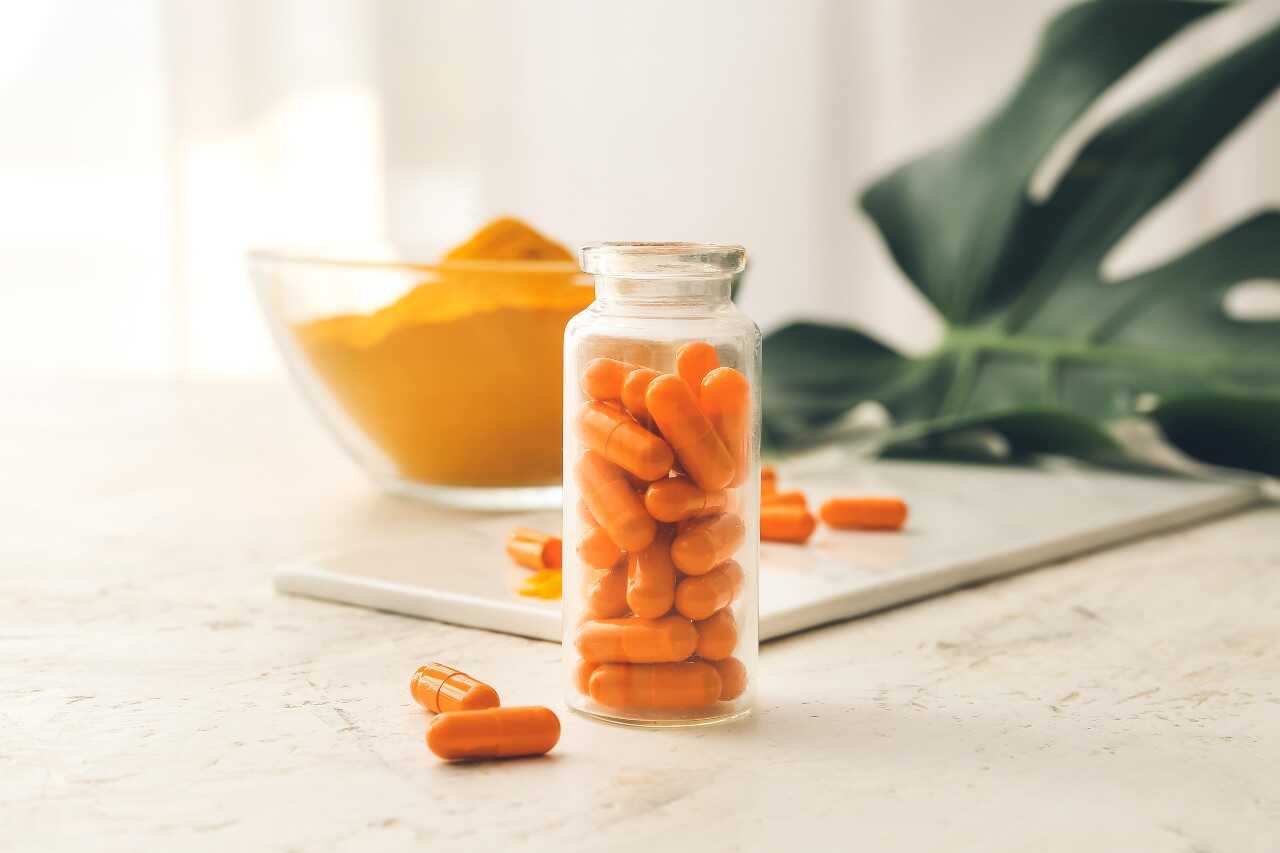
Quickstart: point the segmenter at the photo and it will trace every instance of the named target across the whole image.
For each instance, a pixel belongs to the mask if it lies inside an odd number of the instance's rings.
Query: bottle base
[[[719,725],[743,719],[749,716],[754,709],[750,706],[730,710],[720,713],[693,713],[686,717],[671,717],[658,719],[641,717],[601,708],[590,708],[580,707],[570,704],[569,710],[579,716],[595,722],[637,728],[667,728],[700,727]]]

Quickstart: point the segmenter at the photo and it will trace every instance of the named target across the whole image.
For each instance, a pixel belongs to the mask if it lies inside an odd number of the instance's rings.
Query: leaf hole
[[[1251,280],[1231,286],[1225,294],[1222,301],[1223,312],[1231,319],[1240,322],[1280,322],[1280,280]]]
[[[1201,20],[1170,38],[1121,76],[1080,115],[1056,141],[1037,166],[1029,182],[1028,193],[1032,200],[1041,203],[1049,199],[1087,144],[1099,132],[1151,98],[1156,97],[1226,55],[1240,48],[1258,34],[1276,23],[1276,7],[1273,3],[1235,4]]]

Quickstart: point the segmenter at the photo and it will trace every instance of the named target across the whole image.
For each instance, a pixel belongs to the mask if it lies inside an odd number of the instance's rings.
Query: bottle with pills
[[[734,719],[750,712],[756,690],[758,639],[759,480],[761,332],[730,300],[732,282],[745,266],[745,251],[739,246],[681,243],[599,243],[580,250],[581,268],[595,277],[595,301],[569,323],[565,333],[563,582],[564,682],[570,709],[607,721],[644,726],[700,725]]]

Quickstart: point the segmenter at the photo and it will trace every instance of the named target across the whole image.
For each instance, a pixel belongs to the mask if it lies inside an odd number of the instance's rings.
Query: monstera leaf
[[[1186,455],[1207,462],[1280,474],[1280,322],[1233,320],[1222,307],[1225,292],[1242,281],[1280,278],[1280,212],[1263,210],[1173,260],[1124,281],[1103,280],[1102,260],[1136,222],[1167,196],[1280,84],[1280,26],[1119,117],[1087,142],[1047,200],[1034,201],[1028,192],[1032,173],[1061,135],[1102,92],[1169,37],[1220,6],[1202,2],[1112,2],[1076,5],[1059,15],[1046,30],[1030,71],[997,112],[962,139],[900,167],[865,190],[860,199],[899,266],[946,320],[947,334],[936,350],[921,358],[906,357],[854,329],[809,323],[787,325],[765,339],[765,439],[785,447],[826,435],[859,402],[877,400],[892,413],[896,446],[938,450],[957,434],[981,428],[997,433],[1014,452],[1057,452],[1117,463],[1127,458],[1114,426],[1142,416]]]

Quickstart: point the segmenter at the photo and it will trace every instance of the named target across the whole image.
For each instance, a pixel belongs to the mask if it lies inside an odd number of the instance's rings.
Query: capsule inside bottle
[[[577,421],[579,435],[584,445],[643,481],[656,480],[667,475],[674,460],[673,452],[666,442],[637,423],[627,413],[598,402],[586,403],[579,411]]]
[[[705,490],[723,489],[733,480],[735,472],[734,460],[699,405],[693,391],[685,381],[672,373],[656,377],[650,384],[646,393],[646,405],[649,413],[678,458],[685,471]]]
[[[737,626],[730,609],[726,607],[717,611],[707,618],[694,623],[698,634],[697,655],[706,661],[716,661],[729,657],[736,648],[738,640]]]
[[[675,607],[680,614],[694,621],[705,619],[728,605],[733,599],[742,581],[743,573],[740,565],[735,560],[728,560],[703,575],[686,577],[680,581],[675,593]]]
[[[668,616],[653,620],[632,616],[588,621],[579,627],[575,645],[584,660],[597,663],[618,662],[641,663],[674,662],[688,659],[696,649],[698,634],[691,621],[678,616]]]
[[[582,377],[582,388],[586,395],[596,400],[615,400],[620,398],[622,385],[626,377],[637,366],[617,359],[600,357],[592,360],[587,364]]]
[[[671,558],[672,533],[670,529],[661,530],[649,546],[642,550],[631,553],[628,558],[627,604],[635,615],[644,618],[656,619],[668,613],[675,602],[676,592],[676,570]]]
[[[603,664],[595,669],[589,680],[590,698],[604,706],[619,709],[663,709],[689,711],[705,708],[717,702],[723,689],[718,671],[708,663],[695,661],[659,664]]]
[[[595,526],[590,526],[577,545],[577,553],[584,563],[593,568],[603,569],[613,566],[622,558],[623,552],[612,540],[603,528]]]
[[[651,542],[657,530],[657,523],[644,508],[642,500],[629,482],[620,468],[594,451],[588,450],[582,454],[575,469],[575,480],[588,509],[619,547],[629,551],[644,548]]]
[[[659,522],[677,522],[700,516],[718,513],[725,509],[727,501],[727,492],[723,490],[705,491],[687,477],[672,477],[654,482],[647,487],[644,501],[647,511]]]
[[[677,535],[672,546],[672,558],[678,568],[686,574],[699,575],[706,573],[732,556],[745,539],[746,530],[742,519],[735,514],[725,513],[703,520],[699,520],[689,525]]]

